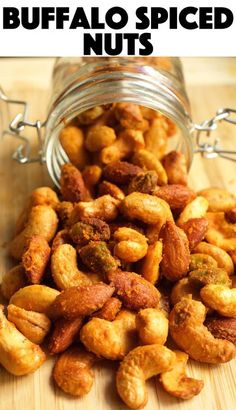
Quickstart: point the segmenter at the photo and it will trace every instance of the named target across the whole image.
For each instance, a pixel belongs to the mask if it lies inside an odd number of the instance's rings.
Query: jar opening
[[[171,122],[174,123],[178,130],[175,136],[169,139],[168,146],[168,150],[174,149],[180,151],[184,154],[189,168],[192,160],[193,151],[192,140],[190,131],[191,127],[191,122],[189,114],[189,104],[185,94],[181,94],[179,83],[172,75],[166,76],[161,72],[156,70],[149,66],[126,64],[119,65],[112,63],[102,65],[91,63],[87,66],[80,69],[80,75],[72,76],[73,78],[62,94],[54,102],[47,123],[45,147],[45,154],[48,170],[55,184],[59,187],[60,171],[61,166],[70,159],[61,144],[59,136],[63,128],[74,122],[84,113],[97,107],[104,107],[112,104],[123,103],[127,103],[155,111],[160,114]]]

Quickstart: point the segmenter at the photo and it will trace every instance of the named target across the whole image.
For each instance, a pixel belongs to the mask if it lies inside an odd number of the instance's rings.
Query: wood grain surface
[[[49,358],[45,364],[34,374],[23,377],[13,377],[0,367],[0,410],[127,410],[126,406],[121,403],[115,391],[114,374],[117,365],[113,363],[100,363],[96,368],[96,376],[94,385],[89,395],[82,399],[70,398],[54,387],[51,378],[51,374],[54,358]],[[18,143],[13,137],[6,136],[0,143],[0,276],[15,263],[7,255],[7,245],[13,234],[16,219],[27,195],[36,187],[51,183],[45,167],[37,164],[27,165],[20,165],[11,160],[11,156]],[[161,410],[165,409],[184,410],[232,410],[236,408],[236,359],[228,364],[217,366],[203,365],[190,360],[188,367],[188,374],[204,380],[205,385],[203,391],[196,397],[189,401],[180,401],[170,396],[161,389],[158,382],[155,378],[148,382],[149,400],[145,410]],[[48,101],[49,67],[44,60],[40,61],[41,69],[46,65],[45,82],[41,71],[39,73],[40,82],[36,83],[37,76],[34,72],[27,80],[26,75],[21,81],[21,72],[24,66],[21,59],[18,65],[16,60],[0,61],[0,79],[4,83],[4,74],[1,69],[4,65],[7,82],[7,90],[15,98],[24,98],[30,102],[30,118],[34,120],[44,117]],[[222,73],[222,82],[213,83],[209,80],[210,85],[204,80],[201,85],[201,76],[203,72],[199,67],[198,81],[188,85],[188,92],[192,106],[193,119],[198,122],[210,117],[215,113],[216,109],[223,106],[236,107],[236,83],[224,82]],[[223,187],[236,193],[236,163],[221,159],[205,160],[196,154],[190,173],[190,185],[199,190],[205,187],[214,186]],[[236,149],[236,126],[225,123],[220,128],[219,132],[225,147]],[[27,135],[35,142],[35,137],[32,132],[27,131]],[[7,72],[8,66],[13,80],[10,81]],[[26,66],[30,72],[29,59]],[[221,60],[220,66],[223,71],[223,65]],[[211,69],[208,74],[210,80],[211,76]],[[34,68],[38,64],[34,60]]]

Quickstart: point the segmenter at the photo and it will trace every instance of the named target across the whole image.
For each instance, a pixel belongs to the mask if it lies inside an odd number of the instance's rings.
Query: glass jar
[[[178,126],[178,132],[175,137],[171,139],[171,148],[182,152],[185,156],[188,168],[191,164],[193,155],[193,140],[192,136],[193,126],[190,115],[190,105],[186,94],[181,64],[179,58],[142,57],[132,58],[103,58],[83,57],[79,58],[58,58],[53,71],[52,93],[46,125],[46,130],[43,151],[49,173],[55,184],[59,187],[60,167],[69,160],[60,143],[59,135],[62,129],[81,113],[94,107],[119,102],[128,102],[156,110],[171,119]]]
[[[12,158],[22,164],[36,162],[46,163],[50,175],[56,186],[60,187],[60,180],[61,166],[70,160],[60,142],[60,136],[61,130],[85,111],[98,106],[108,106],[114,103],[121,102],[131,103],[157,111],[162,119],[168,118],[169,124],[175,124],[177,131],[168,141],[167,152],[173,150],[182,152],[186,160],[187,167],[189,170],[193,157],[193,153],[200,153],[206,158],[212,158],[221,157],[236,162],[236,149],[223,149],[219,146],[220,138],[209,139],[210,134],[217,129],[220,122],[225,121],[232,124],[236,124],[236,110],[229,108],[218,109],[214,117],[204,121],[200,124],[194,124],[191,118],[189,101],[186,93],[181,63],[178,58],[156,57],[109,58],[101,57],[81,57],[79,58],[58,58],[53,71],[51,99],[46,120],[33,122],[29,121],[28,116],[29,106],[27,102],[22,100],[14,100],[5,95],[0,87],[0,138],[3,134],[9,134],[17,138],[20,144],[14,153]],[[24,134],[25,127],[33,127],[37,133],[38,143],[38,156],[32,157],[31,151],[31,142]],[[9,117],[8,104],[18,105],[20,111],[10,123],[7,121]],[[43,136],[43,127],[46,131]]]

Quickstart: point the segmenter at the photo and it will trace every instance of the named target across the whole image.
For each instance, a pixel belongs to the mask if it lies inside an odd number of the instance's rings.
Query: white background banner
[[[80,1],[72,0],[0,0],[0,56],[78,56],[86,54],[95,55],[110,55],[112,48],[115,54],[125,56],[129,54],[141,55],[184,56],[236,56],[236,0],[198,0],[158,0],[84,0]],[[107,11],[113,7],[121,7],[128,15],[128,21],[122,29],[112,29],[106,21]],[[234,18],[228,28],[215,28],[226,20],[230,21],[230,15],[220,14],[222,8],[229,9]],[[113,19],[114,23],[120,21],[120,17],[117,13]],[[139,12],[141,19],[136,15],[139,7],[147,7]],[[91,7],[98,8],[98,11],[91,13]],[[31,27],[35,25],[33,29],[24,28],[25,24]],[[196,9],[187,9],[186,13],[182,10],[188,7],[192,7]],[[10,8],[16,8],[12,16]],[[3,28],[13,26],[14,25],[18,28]],[[87,27],[75,27],[79,24]],[[91,28],[99,24],[99,28]],[[35,8],[33,14],[31,8]],[[93,43],[93,47],[89,46]]]

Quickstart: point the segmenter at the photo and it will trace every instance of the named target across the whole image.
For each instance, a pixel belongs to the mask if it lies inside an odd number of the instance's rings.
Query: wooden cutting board
[[[96,376],[94,385],[90,393],[83,399],[70,398],[54,387],[51,378],[51,371],[55,358],[50,358],[35,374],[22,377],[13,377],[0,367],[0,410],[123,410],[128,409],[121,402],[116,394],[114,373],[117,365],[113,363],[100,363],[95,370]],[[0,277],[14,263],[7,257],[7,245],[13,233],[15,221],[27,195],[33,188],[50,183],[46,169],[38,164],[28,165],[19,165],[11,160],[11,155],[17,144],[13,137],[6,137],[0,143],[0,271]],[[190,361],[188,367],[188,374],[196,378],[203,379],[205,384],[203,391],[196,397],[189,401],[180,401],[170,396],[161,389],[158,382],[155,378],[148,382],[149,400],[145,410],[177,409],[182,410],[232,410],[236,408],[236,359],[228,364],[217,366],[205,365]],[[224,187],[236,194],[236,163],[221,159],[211,160],[204,160],[196,154],[190,174],[190,185],[197,190],[210,186]],[[188,91],[192,107],[194,120],[199,122],[214,115],[216,109],[223,106],[236,107],[236,85],[199,85],[189,86]],[[21,82],[16,62],[12,85],[8,82],[8,89],[15,98],[23,98],[30,101],[30,116],[33,120],[43,118],[47,104],[47,91],[40,80],[39,86],[35,80],[32,86],[29,81]],[[221,135],[226,147],[236,149],[236,127],[224,123],[221,129]],[[33,132],[27,132],[30,138],[34,141]],[[201,83],[201,71],[197,82]],[[11,61],[9,66],[12,70]]]

